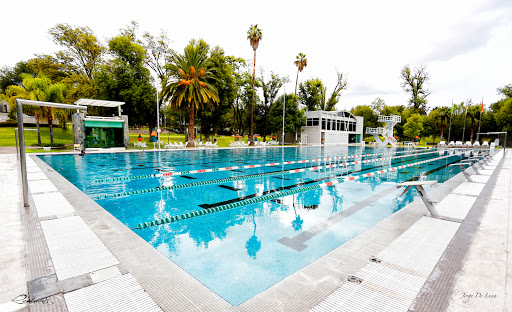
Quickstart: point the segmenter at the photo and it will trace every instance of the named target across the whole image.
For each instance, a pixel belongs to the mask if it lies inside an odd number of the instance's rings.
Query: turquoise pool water
[[[242,203],[249,198],[259,198],[267,194],[276,194],[288,190],[300,190],[294,194],[252,204],[244,204],[235,208],[134,231],[155,248],[231,304],[238,305],[316,260],[405,206],[415,198],[415,191],[398,198],[402,190],[395,189],[397,183],[413,179],[437,180],[441,183],[458,173],[458,168],[449,173],[448,164],[458,161],[466,155],[446,155],[430,150],[424,151],[344,146],[346,147],[319,147],[248,149],[89,154],[84,157],[73,155],[39,156],[47,163],[128,227],[133,228],[141,223],[221,206],[227,203]],[[363,155],[388,152],[394,154],[300,163],[159,177],[145,177],[155,174],[283,162]],[[299,191],[308,186],[412,163],[420,161],[427,162],[395,171],[308,191]],[[332,168],[291,173],[291,169],[303,169],[334,164]],[[142,194],[122,195],[126,193],[150,189],[154,191]],[[357,204],[368,198],[374,198],[368,205]],[[374,160],[368,163],[350,164],[362,160]],[[323,228],[309,236],[312,228]],[[163,186],[172,187],[167,190],[154,190]]]

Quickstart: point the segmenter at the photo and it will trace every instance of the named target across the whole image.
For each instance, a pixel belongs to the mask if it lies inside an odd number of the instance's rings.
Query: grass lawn
[[[58,128],[53,128],[54,139],[54,143],[73,144],[73,134],[72,127],[70,126],[65,130]],[[14,131],[14,127],[0,127],[0,146],[16,146]],[[27,148],[37,144],[37,132],[26,129],[36,129],[31,127],[32,128],[25,128],[25,143]],[[185,142],[185,134],[162,134],[161,139],[164,143],[169,142]],[[210,136],[210,141],[214,141],[216,139],[219,147],[229,147],[229,144],[235,139],[231,136]],[[44,144],[50,144],[49,128],[45,127],[40,127],[41,137],[41,142]],[[130,149],[133,149],[133,143],[138,141],[138,133],[130,133],[129,135]],[[149,134],[141,134],[144,142],[147,142],[148,147],[152,147],[150,141]],[[64,149],[52,149],[52,152],[65,151],[73,151],[73,146],[69,146]],[[35,153],[44,151],[41,149],[27,149],[27,152]],[[247,138],[242,138],[242,141],[247,141]],[[204,135],[203,137],[203,143],[205,140]],[[258,138],[258,140],[262,140],[262,138]]]
[[[73,144],[73,136],[72,127],[69,127],[65,130],[58,128],[53,128],[54,139],[54,143]],[[16,146],[15,138],[14,127],[0,127],[0,146]],[[25,144],[27,147],[32,145],[37,144],[37,132],[28,130],[26,129],[36,129],[34,128],[25,128]],[[50,142],[49,127],[40,127],[41,139],[42,144],[49,144]]]

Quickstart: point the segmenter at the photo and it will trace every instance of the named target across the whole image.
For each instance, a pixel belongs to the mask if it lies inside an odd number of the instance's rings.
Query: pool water
[[[412,190],[400,197],[402,190],[396,188],[396,184],[413,179],[437,180],[440,184],[458,173],[458,169],[451,170],[447,165],[458,161],[467,155],[447,155],[431,150],[420,151],[383,148],[337,146],[330,147],[235,149],[157,152],[89,154],[84,157],[73,155],[38,156],[128,227],[133,228],[141,223],[205,209],[285,190],[295,190],[339,178],[356,175],[443,156],[445,158],[362,179],[351,181],[252,204],[245,204],[229,210],[212,213],[163,225],[133,230],[142,238],[210,289],[235,306],[247,300],[308,265],[410,203],[418,195]],[[301,160],[394,152],[398,154],[262,167],[148,178],[144,176],[153,174]],[[322,165],[397,156],[403,157],[318,170],[292,173],[286,171]],[[192,186],[132,195],[111,195],[165,186],[175,186],[194,183]],[[268,175],[243,178],[260,172]],[[224,178],[234,178],[228,181],[216,181]],[[314,227],[316,235],[309,235]],[[417,156],[406,156],[416,152]]]

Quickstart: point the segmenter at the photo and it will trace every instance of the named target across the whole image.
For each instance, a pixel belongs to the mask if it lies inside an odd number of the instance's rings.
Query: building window
[[[327,130],[331,130],[332,119],[331,121],[331,119],[327,119]]]
[[[322,130],[326,130],[327,126],[326,125],[326,119],[323,119],[322,117]]]

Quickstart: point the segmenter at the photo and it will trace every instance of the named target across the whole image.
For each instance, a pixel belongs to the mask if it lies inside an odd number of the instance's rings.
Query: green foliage
[[[407,122],[404,126],[404,130],[403,132],[404,136],[414,139],[415,137],[420,135],[424,128],[423,125],[423,117],[418,114],[414,114],[409,117]]]
[[[348,87],[348,83],[346,79],[344,78],[344,74],[339,72],[337,72],[337,83],[331,95],[325,103],[324,108],[323,106],[322,110],[331,111],[336,110],[336,105],[339,101],[340,93]]]
[[[374,114],[378,116],[383,108],[386,106],[385,101],[379,97],[378,97],[373,101],[371,102],[370,107],[374,113]]]
[[[209,50],[209,57],[213,65],[216,78],[211,81],[212,86],[218,91],[219,102],[217,107],[210,106],[202,107],[198,110],[199,123],[201,124],[201,133],[206,134],[207,139],[208,138],[212,129],[216,132],[222,131],[229,126],[229,121],[226,114],[231,108],[236,96],[236,90],[234,73],[224,53],[224,50],[219,47],[215,47],[211,52]]]
[[[302,72],[303,70],[307,65],[307,59],[305,54],[301,53],[300,53],[296,56],[296,60],[294,62],[298,69],[297,74],[295,90],[295,94],[297,94],[297,90],[298,76],[299,72]]]
[[[508,84],[508,85],[503,86],[505,87],[498,88],[498,93],[502,94],[506,98],[511,98],[512,96],[512,84]]]
[[[123,114],[128,115],[130,124],[149,124],[154,125],[156,118],[156,92],[148,69],[144,67],[143,61],[145,54],[144,49],[127,36],[118,36],[109,40],[109,52],[115,58],[106,64],[101,66],[95,75],[95,84],[99,91],[99,97],[104,100],[121,101],[126,103],[123,106]],[[112,111],[101,110],[100,113],[107,113],[111,115]]]
[[[27,67],[31,70],[27,73],[35,73],[39,75],[43,75],[48,78],[49,78],[51,82],[61,82],[70,75],[65,69],[64,65],[60,63],[56,58],[50,55],[36,55],[36,57],[28,60],[27,63]]]
[[[9,118],[16,119],[15,114],[17,114],[17,108],[16,99],[25,99],[49,102],[62,103],[64,99],[64,95],[67,89],[65,85],[60,83],[52,84],[49,78],[42,76],[35,78],[29,74],[22,74],[21,76],[23,79],[22,86],[14,85],[8,86],[6,89],[6,94],[11,109]],[[51,143],[53,143],[53,120],[58,109],[48,107],[24,106],[24,112],[35,114],[38,136],[38,143],[40,145],[39,122],[46,115],[49,125]],[[66,122],[66,115],[62,112],[56,116],[60,117],[61,124]]]
[[[288,81],[288,77],[281,77],[277,74],[271,73],[270,81],[266,82],[263,77],[257,80],[261,83],[261,87],[263,91],[264,100],[263,103],[257,105],[257,107],[255,110],[255,122],[256,132],[264,137],[271,134],[271,131],[267,127],[269,120],[269,116],[270,110],[272,106],[276,99],[278,92],[284,83]]]
[[[68,73],[74,72],[78,74],[83,73],[89,78],[93,78],[93,73],[97,66],[102,60],[102,56],[106,49],[97,39],[89,27],[74,27],[67,24],[58,24],[49,30],[49,33],[55,43],[65,48],[65,49],[57,53],[57,57],[60,61],[65,66]]]
[[[256,51],[259,45],[259,41],[262,40],[262,33],[261,29],[259,29],[257,24],[253,25],[251,25],[247,33],[247,39],[250,40],[250,44],[254,51]]]
[[[495,114],[495,119],[496,123],[499,128],[500,131],[511,131],[512,129],[512,97],[509,97],[509,98],[499,101],[499,109]]]
[[[180,110],[188,109],[189,113],[189,133],[194,133],[194,110],[208,105],[210,108],[219,103],[218,90],[213,86],[212,82],[217,80],[217,68],[215,68],[212,59],[207,57],[199,44],[192,43],[185,47],[184,54],[175,56],[172,63],[167,64],[166,67],[169,76],[167,85],[163,86],[162,95],[164,100],[168,100],[173,108]],[[194,146],[193,136],[189,135],[189,146]]]
[[[294,133],[295,131],[299,131],[300,127],[305,126],[306,124],[306,118],[303,111],[299,109],[298,101],[298,97],[293,94],[286,94],[285,113],[285,133]],[[272,106],[270,111],[269,122],[269,128],[272,133],[276,133],[282,130],[283,112],[283,104],[284,100],[282,94]]]
[[[363,133],[365,133],[367,127],[374,128],[379,127],[378,119],[378,115],[376,115],[370,106],[366,105],[359,105],[354,108],[352,108],[350,112],[356,116],[360,116],[364,117],[364,126]]]
[[[300,101],[305,107],[307,111],[313,111],[318,110],[322,108],[325,102],[325,87],[320,79],[316,78],[317,79],[311,79],[307,80],[299,85],[299,97]]]
[[[3,67],[0,71],[0,92],[5,92],[7,87],[11,85],[16,85],[21,86],[22,80],[21,74],[27,73],[34,76],[37,74],[28,66],[28,62],[20,61],[12,68],[7,66]]]
[[[405,65],[401,72],[402,83],[401,85],[405,92],[411,92],[411,97],[409,100],[411,107],[413,107],[416,112],[425,115],[427,111],[427,102],[426,97],[430,95],[430,91],[425,88],[424,84],[430,79],[426,70],[425,66],[416,67],[413,73],[408,65]]]

